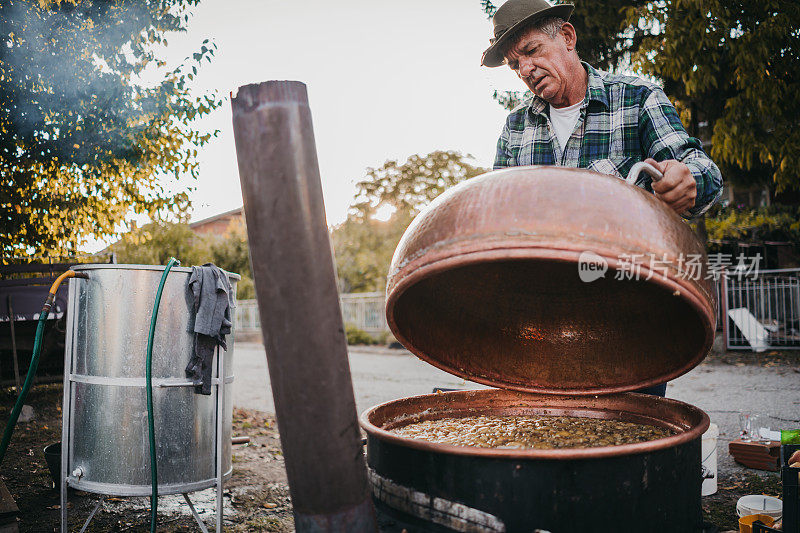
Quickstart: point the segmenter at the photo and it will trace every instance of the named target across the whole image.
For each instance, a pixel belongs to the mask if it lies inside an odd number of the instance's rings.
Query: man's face
[[[504,54],[507,64],[524,82],[533,93],[556,107],[568,106],[567,98],[570,93],[572,79],[570,75],[572,62],[577,60],[573,53],[576,39],[574,29],[569,23],[565,23],[560,32],[553,39],[539,29],[530,29],[521,34]]]

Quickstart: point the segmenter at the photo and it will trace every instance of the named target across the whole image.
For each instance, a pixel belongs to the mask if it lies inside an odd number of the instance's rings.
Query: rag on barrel
[[[187,376],[195,383],[195,393],[211,395],[212,368],[214,351],[218,347],[227,350],[225,336],[231,332],[231,311],[234,307],[232,289],[226,273],[211,263],[193,267],[187,286],[193,299],[194,323],[189,326],[194,335],[193,354],[185,370]]]

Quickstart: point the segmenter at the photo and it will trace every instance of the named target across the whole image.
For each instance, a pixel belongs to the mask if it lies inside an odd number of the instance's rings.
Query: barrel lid
[[[521,391],[579,394],[600,394],[633,390],[669,381],[696,366],[710,350],[715,329],[715,294],[705,275],[705,250],[686,223],[652,195],[619,179],[587,171],[550,167],[519,167],[486,174],[460,184],[439,197],[411,223],[396,249],[387,283],[386,319],[395,337],[418,357],[450,373],[475,382]],[[681,267],[681,262],[696,255],[700,270],[690,277]]]

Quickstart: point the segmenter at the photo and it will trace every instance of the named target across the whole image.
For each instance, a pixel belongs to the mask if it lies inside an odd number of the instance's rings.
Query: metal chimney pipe
[[[324,208],[322,191],[306,85],[296,81],[272,81],[240,87],[232,102],[234,134],[245,210],[251,261],[277,418],[294,511],[297,532],[337,531],[358,532],[377,531],[360,436],[332,254]]]

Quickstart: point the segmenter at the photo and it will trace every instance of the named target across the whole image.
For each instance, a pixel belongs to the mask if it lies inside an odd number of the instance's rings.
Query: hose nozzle
[[[56,279],[51,286],[48,296],[42,310],[43,313],[49,313],[55,298],[58,289],[63,280],[69,278],[77,278],[88,279],[88,274],[84,272],[76,272],[72,270],[68,270],[56,278]]]

